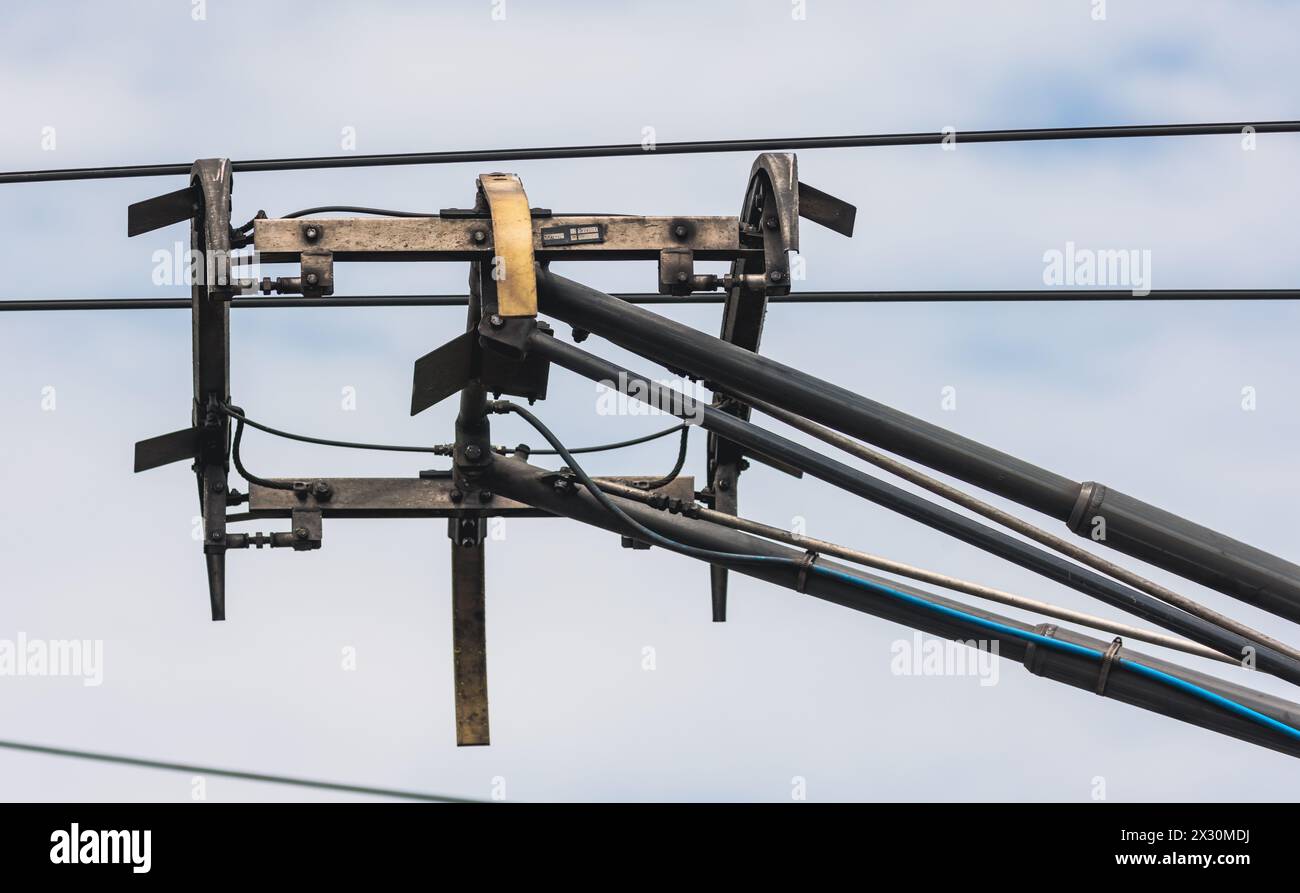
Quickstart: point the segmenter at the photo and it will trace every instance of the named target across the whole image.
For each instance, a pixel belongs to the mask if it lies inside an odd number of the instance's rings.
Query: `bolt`
[[[458,489],[454,489],[450,491],[449,496],[451,502],[459,504],[463,500],[464,494]]]
[[[769,274],[768,278],[774,282],[781,282],[784,278],[784,273],[780,270],[772,270]]]
[[[559,493],[564,494],[569,492],[571,485],[567,479],[563,478],[557,478],[554,483],[553,488]]]
[[[214,531],[209,534],[209,539],[214,542],[219,542],[223,539],[223,534],[218,531]]]
[[[730,490],[731,485],[729,480],[724,478],[717,481],[717,489],[722,492],[725,492]]]
[[[590,333],[586,330],[578,328],[574,328],[572,331],[572,337],[575,343],[581,343],[587,339]]]
[[[305,540],[308,536],[308,530],[304,527],[300,527],[294,530],[295,537],[300,540]]]
[[[778,222],[776,216],[772,216],[766,218],[764,222],[766,227],[770,229],[774,230],[778,228]]]
[[[318,274],[314,273],[308,273],[305,278],[307,285],[316,285],[318,281]]]
[[[480,244],[485,242],[487,238],[485,230],[477,229],[472,232],[473,241]]]
[[[479,493],[479,500],[483,503],[490,503],[495,495],[489,490],[481,490]]]
[[[689,230],[684,224],[676,224],[673,229],[673,234],[678,238],[685,238],[688,234]]]
[[[322,498],[328,497],[332,492],[329,484],[324,481],[317,481],[314,487],[315,496]]]
[[[218,482],[213,482],[210,487],[211,492],[215,494],[219,494],[225,491],[225,487],[224,483]]]
[[[477,444],[468,444],[464,449],[463,453],[466,458],[472,461],[478,461],[482,456],[483,452],[481,447]]]
[[[688,273],[684,271],[679,271],[676,278],[678,282],[684,282],[688,281],[689,277]]]
[[[500,315],[494,314],[489,317],[490,325],[495,328],[499,328],[505,325],[505,321]]]
[[[320,238],[321,230],[315,225],[305,227],[303,234],[306,241],[311,242],[315,242]]]

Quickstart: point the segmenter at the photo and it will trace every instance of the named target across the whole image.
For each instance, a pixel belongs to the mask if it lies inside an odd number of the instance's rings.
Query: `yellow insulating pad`
[[[498,314],[504,317],[535,317],[537,313],[537,292],[534,262],[532,221],[528,200],[518,176],[511,174],[485,174],[478,178],[491,214],[495,255],[492,260],[492,274],[497,283]]]

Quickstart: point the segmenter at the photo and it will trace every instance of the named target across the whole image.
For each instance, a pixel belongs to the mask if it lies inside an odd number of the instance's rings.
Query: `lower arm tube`
[[[872,593],[831,576],[808,573],[801,588],[798,571],[779,564],[764,565],[736,561],[732,570],[842,606],[905,625],[953,641],[997,641],[999,657],[1024,663],[1036,674],[1095,693],[1100,669],[1098,661],[1080,655],[1055,651],[1009,635],[992,635],[981,626]],[[1300,726],[1300,705],[1122,648],[1109,675],[1104,696],[1294,756],[1300,756],[1300,741],[1124,668],[1124,661],[1133,661],[1173,675],[1289,726]],[[515,459],[496,457],[487,476],[495,492],[542,509],[626,536],[635,532],[579,488],[555,489],[551,473]],[[694,547],[748,555],[766,555],[797,559],[804,553],[704,521],[671,515],[633,501],[610,496],[634,520],[674,540]],[[925,601],[1028,633],[1035,628],[1014,620],[887,579],[819,559],[818,566],[901,591]],[[1055,638],[1101,652],[1109,646],[1105,641],[1060,629]]]

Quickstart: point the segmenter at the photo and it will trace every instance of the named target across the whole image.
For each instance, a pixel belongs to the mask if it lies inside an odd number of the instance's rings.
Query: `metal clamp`
[[[494,256],[492,262],[492,275],[497,284],[497,307],[495,313],[501,317],[536,317],[538,304],[535,270],[532,218],[527,198],[518,175],[494,173],[478,177],[478,185],[487,201],[492,219]]]
[[[1104,696],[1111,667],[1117,658],[1118,653],[1123,644],[1121,638],[1117,636],[1106,650],[1102,657],[1099,677],[1096,691],[1098,695]]]
[[[808,550],[801,560],[799,571],[796,583],[796,590],[802,594],[806,591],[807,578],[813,564],[820,556],[816,551]]]

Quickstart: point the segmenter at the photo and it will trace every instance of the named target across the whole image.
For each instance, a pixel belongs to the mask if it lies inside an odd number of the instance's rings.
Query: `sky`
[[[0,676],[0,739],[364,785],[504,800],[993,801],[1296,800],[1300,778],[1290,758],[1045,680],[1004,661],[995,679],[894,673],[894,656],[915,646],[911,630],[743,578],[733,578],[729,622],[710,623],[707,569],[684,557],[619,549],[618,537],[558,519],[511,520],[487,549],[491,747],[454,746],[448,543],[442,521],[328,521],[320,552],[256,551],[230,555],[226,623],[209,622],[192,475],[185,463],[132,475],[133,442],[186,425],[192,390],[187,312],[7,314],[0,318],[0,638],[102,642],[101,678]],[[963,146],[965,129],[1293,119],[1300,102],[1294,50],[1300,7],[1276,2],[750,2],[382,3],[142,2],[30,4],[6,11],[0,71],[0,169],[11,170],[194,160],[640,142],[649,127],[659,141],[957,130],[957,145],[799,152],[800,178],[859,207],[853,239],[805,226],[803,290],[1044,288],[1045,254],[1074,248],[1139,252],[1156,288],[1293,287],[1300,270],[1294,235],[1300,136],[1275,135]],[[762,343],[764,354],[1077,480],[1097,480],[1291,560],[1300,560],[1294,454],[1300,439],[1300,313],[1290,303],[1149,303],[773,306]],[[451,439],[452,405],[408,417],[411,362],[462,330],[461,310],[421,309],[237,310],[232,319],[233,398],[256,420],[321,437],[437,444]],[[183,186],[177,177],[0,186],[0,298],[184,297],[185,286],[154,284],[155,254],[189,238],[182,225],[127,240],[126,205]],[[1115,610],[822,484],[757,467],[741,479],[744,516],[1014,592],[1120,620]],[[510,163],[536,206],[641,214],[737,214],[753,156],[740,153]],[[0,751],[0,800],[212,801],[369,798]],[[236,174],[234,219],[331,203],[428,210],[469,205],[480,165]],[[326,449],[249,433],[244,460],[264,476],[409,476],[446,460]],[[538,414],[570,444],[625,439],[663,427],[663,419],[599,414],[593,385],[556,369]],[[339,265],[338,294],[462,292],[463,264]],[[1147,576],[1293,642],[1291,624],[1126,558]],[[558,266],[559,272],[603,290],[653,291],[653,263]],[[676,450],[664,440],[589,459],[593,474],[662,474]],[[1183,663],[1293,699],[1282,681],[1180,655]],[[715,333],[718,307],[680,307],[665,315]],[[499,419],[494,442],[537,441],[518,419]],[[703,438],[695,438],[686,471],[704,477]],[[627,355],[593,336],[583,347],[629,364]]]

